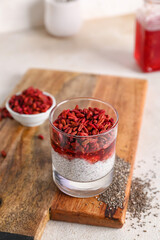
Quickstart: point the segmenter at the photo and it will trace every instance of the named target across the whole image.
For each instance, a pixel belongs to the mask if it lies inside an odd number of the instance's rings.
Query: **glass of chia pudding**
[[[75,197],[90,197],[102,193],[112,182],[115,159],[115,151],[118,123],[118,113],[111,105],[98,99],[90,98],[75,98],[63,101],[55,106],[50,113],[50,130],[51,144],[52,158],[53,178],[55,183],[62,192]]]

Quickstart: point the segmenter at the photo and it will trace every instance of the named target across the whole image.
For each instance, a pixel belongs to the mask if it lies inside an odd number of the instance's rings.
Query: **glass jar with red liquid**
[[[135,49],[134,56],[141,69],[145,72],[150,72],[158,70],[160,70],[160,0],[145,0],[144,6],[140,9],[138,10],[136,20],[136,28]]]

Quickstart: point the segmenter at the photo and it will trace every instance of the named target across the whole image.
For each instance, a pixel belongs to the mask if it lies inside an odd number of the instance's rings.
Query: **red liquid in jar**
[[[136,34],[135,47],[135,51],[134,55],[139,65],[142,69],[145,72],[149,72],[157,70],[160,70],[160,30],[146,30],[141,23],[137,20],[136,23]]]

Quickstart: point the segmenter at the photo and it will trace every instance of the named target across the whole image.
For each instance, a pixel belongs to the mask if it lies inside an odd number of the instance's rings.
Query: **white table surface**
[[[60,39],[54,38],[47,34],[44,29],[37,29],[14,33],[0,34],[0,103],[2,103],[7,96],[19,81],[26,70],[33,67],[87,72],[143,78],[147,79],[149,84],[144,114],[136,158],[134,176],[140,176],[146,173],[151,169],[157,173],[156,179],[152,182],[153,186],[159,188],[160,170],[160,163],[158,163],[160,159],[160,72],[149,73],[149,74],[142,73],[136,64],[133,57],[134,37],[134,16],[126,16],[107,19],[97,20],[86,22],[81,31],[76,37],[64,39]],[[151,215],[147,219],[147,224],[145,228],[148,232],[143,232],[144,228],[137,227],[135,231],[130,225],[134,222],[136,227],[137,221],[127,220],[122,229],[115,229],[52,221],[48,222],[41,240],[72,240],[77,239],[104,240],[132,240],[136,239],[151,240],[160,240],[160,210],[151,210],[159,213],[158,219]],[[157,160],[157,164],[153,164],[154,157]],[[160,201],[160,194],[155,197]],[[136,167],[141,164],[141,168]],[[144,164],[142,160],[147,161]],[[156,228],[152,227],[156,224]],[[140,233],[140,237],[136,236]]]

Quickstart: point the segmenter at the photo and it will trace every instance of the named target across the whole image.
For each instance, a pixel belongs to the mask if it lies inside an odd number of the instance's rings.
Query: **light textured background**
[[[0,102],[1,104],[11,91],[20,80],[27,69],[34,67],[64,70],[78,71],[142,78],[147,79],[149,84],[144,114],[136,158],[136,166],[134,170],[134,176],[141,176],[151,170],[155,171],[157,175],[156,179],[150,183],[159,189],[160,169],[160,136],[160,71],[146,74],[141,72],[133,57],[134,35],[134,25],[135,21],[133,16],[126,17],[120,17],[90,21],[86,22],[81,31],[78,35],[72,38],[65,38],[61,39],[50,37],[43,28],[34,30],[30,30],[14,33],[0,34],[0,67],[1,71],[0,80]],[[54,221],[49,221],[45,229],[42,240],[135,240],[160,240],[160,210],[151,209],[152,213],[158,212],[159,216],[158,218],[151,215],[147,218],[147,224],[144,229],[137,226],[137,220],[132,221],[128,218],[122,229],[115,229]],[[154,200],[160,202],[160,194],[156,195]],[[134,221],[136,230],[130,227]],[[157,164],[152,163],[155,156]],[[147,232],[142,232],[146,228]],[[146,160],[145,164],[142,160]],[[156,228],[152,227],[156,224]],[[142,166],[139,169],[138,165]]]
[[[16,31],[32,27],[39,26],[43,25],[44,7],[44,0],[0,0],[0,32]],[[143,0],[88,0],[82,0],[82,7],[83,11],[84,19],[88,19],[99,18],[109,16],[120,15],[133,12],[141,5],[142,1]]]

